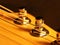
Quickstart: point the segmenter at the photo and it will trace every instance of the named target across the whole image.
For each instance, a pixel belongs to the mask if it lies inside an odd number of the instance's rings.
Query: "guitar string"
[[[12,32],[1,26],[0,27],[9,32],[15,35],[19,36],[20,39],[20,37],[24,39],[27,40],[19,35],[17,35],[17,34]],[[29,40],[26,41],[28,41],[32,43],[33,44],[34,43],[36,45],[36,43],[32,42]],[[16,42],[18,41],[14,41],[12,38],[11,41],[12,39],[15,43]],[[5,34],[4,36],[6,37]],[[9,36],[8,38],[10,39]],[[50,40],[49,41],[50,43]]]
[[[1,7],[5,9],[8,9],[8,11],[13,13],[13,11],[1,5],[0,6]],[[30,24],[34,26],[36,25],[32,24]],[[51,37],[53,37],[52,35]],[[19,21],[19,23],[20,23],[20,22]],[[16,25],[15,24],[15,26],[16,26]],[[19,26],[18,25],[18,27],[19,27]]]
[[[55,40],[56,38],[51,35],[48,35],[54,38]]]
[[[13,21],[15,20],[16,21],[20,23],[21,23],[21,22],[14,19],[9,16],[9,18]],[[10,23],[10,24],[15,25],[15,26],[20,28],[20,27],[14,24]],[[31,23],[28,24],[35,26],[37,26]],[[48,36],[50,36],[56,39],[56,38],[50,35]],[[7,19],[8,17],[7,15],[7,17],[5,16]],[[19,19],[23,20],[20,18],[19,18]],[[14,20],[12,20],[12,19],[13,19]]]
[[[1,36],[5,37],[10,40],[18,44],[18,45],[22,45],[21,44],[14,40],[9,38],[9,37],[6,36],[2,34],[0,34]]]
[[[2,8],[10,12],[10,13],[14,13],[15,12],[11,10],[1,5],[0,4],[0,8]],[[18,19],[23,20],[21,18]],[[34,25],[34,26],[36,25],[32,24],[30,25]]]
[[[6,31],[11,33],[19,37],[19,38],[22,37],[21,38],[26,40],[32,43],[33,45],[34,43],[33,42],[19,35],[5,28],[1,26],[0,27],[2,28]]]
[[[17,27],[17,25],[13,24],[14,25]],[[13,23],[7,22],[11,24]],[[47,39],[49,42],[50,40]],[[4,21],[8,22],[5,20],[4,20]],[[45,39],[47,38],[43,38]],[[18,27],[19,27],[19,26],[18,25]]]
[[[31,42],[30,40],[27,40],[27,39],[15,33],[8,30],[7,31],[8,31],[18,36],[18,37],[20,37],[30,42],[33,43],[33,42]],[[12,24],[10,23],[10,24]],[[1,19],[1,18],[0,18]],[[3,20],[3,19],[2,20]],[[4,20],[5,21],[5,20]],[[6,22],[7,22],[7,21]],[[8,22],[9,23],[9,22]],[[6,30],[6,29],[5,29]]]
[[[20,23],[21,23],[21,22],[14,19],[10,17],[9,16],[10,19],[14,21],[14,20]],[[36,26],[35,25],[30,23],[30,25]],[[18,19],[23,20],[21,18]],[[12,24],[12,23],[11,22],[11,24]],[[14,25],[14,24],[13,23],[13,25]],[[16,25],[15,24],[15,26],[16,26]],[[19,27],[19,26],[18,25],[18,27]],[[51,35],[51,37],[52,37],[52,36]]]
[[[13,19],[11,17],[8,18]],[[14,24],[13,25],[17,26],[17,25]],[[51,41],[49,40],[49,41]],[[12,23],[11,24],[12,24]],[[33,25],[33,24],[32,24]],[[19,27],[19,26],[18,26]],[[48,40],[48,39],[47,39]]]

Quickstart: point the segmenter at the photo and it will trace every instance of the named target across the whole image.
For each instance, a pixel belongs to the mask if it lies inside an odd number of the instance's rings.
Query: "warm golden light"
[[[44,23],[42,24],[42,28],[40,27],[39,31],[38,32],[34,32],[34,33],[38,33],[39,37],[34,37],[34,36],[32,36],[29,34],[30,29],[34,29],[34,26],[31,25],[24,25],[24,26],[21,25],[18,25],[13,22],[13,21],[5,18],[0,15],[0,45],[45,45],[45,44],[47,45],[46,43],[49,43],[55,40],[56,37],[56,34],[57,32],[53,29]],[[13,17],[13,18],[18,18],[18,16],[15,13],[10,13],[5,11],[5,10],[0,9],[0,14],[3,14],[3,16],[5,16],[5,17]],[[29,17],[29,19],[31,19],[31,24],[35,25],[35,21],[36,21],[35,17],[28,13],[26,16],[26,17]],[[24,23],[23,24],[27,24],[29,20],[25,19],[25,17],[23,18],[24,20],[23,21]],[[44,31],[46,28],[47,32],[49,31],[49,33],[46,33],[46,31]],[[41,21],[40,23],[41,24],[42,20]],[[23,29],[21,27],[23,27]],[[47,34],[49,34],[48,36]],[[25,27],[25,30],[24,27]],[[55,38],[52,37],[55,37]],[[27,21],[25,22],[25,21]],[[29,28],[27,29],[27,28]],[[41,31],[39,32],[39,31]],[[11,12],[11,11],[10,11]],[[40,26],[41,26],[41,25]],[[45,28],[45,29],[44,28]],[[35,30],[34,30],[35,31]],[[46,35],[47,35],[47,36]],[[51,35],[51,36],[50,35]],[[43,37],[44,36],[44,37]],[[42,38],[41,38],[42,37]]]
[[[26,17],[23,17],[23,24],[25,25],[29,23],[29,21],[30,20],[26,19]]]
[[[45,36],[46,35],[48,34],[44,31],[41,31],[40,36],[41,37]]]

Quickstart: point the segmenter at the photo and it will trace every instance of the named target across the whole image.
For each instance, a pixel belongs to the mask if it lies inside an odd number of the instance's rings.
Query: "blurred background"
[[[60,0],[0,0],[0,5],[2,5],[14,11],[15,12],[17,12],[20,6],[21,8],[22,6],[25,7],[28,12],[34,16],[39,16],[39,15],[44,17],[45,23],[51,27],[56,30],[60,28]]]

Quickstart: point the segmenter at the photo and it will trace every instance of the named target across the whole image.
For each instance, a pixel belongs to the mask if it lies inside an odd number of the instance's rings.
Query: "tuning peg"
[[[14,21],[15,24],[24,25],[31,23],[31,20],[27,17],[24,18],[24,20],[21,16],[20,18],[15,18]],[[26,19],[25,20],[25,18],[26,18]]]
[[[38,37],[43,37],[47,35],[48,33],[49,35],[49,31],[45,29],[44,29],[42,25],[44,24],[44,20],[42,18],[44,17],[39,16],[37,18],[36,16],[35,28],[31,30],[30,34],[33,36]]]
[[[31,20],[26,16],[27,14],[27,9],[26,11],[24,7],[20,7],[19,9],[18,16],[19,18],[14,20],[14,23],[19,24],[20,24],[20,21],[22,25],[25,25],[31,23]]]

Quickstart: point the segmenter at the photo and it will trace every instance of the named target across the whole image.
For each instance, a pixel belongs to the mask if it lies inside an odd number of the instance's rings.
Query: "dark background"
[[[39,16],[40,15],[44,17],[45,23],[51,27],[56,30],[60,28],[60,0],[0,0],[0,4],[16,12],[17,10],[18,12],[19,7],[23,6],[27,8],[25,9],[34,16]]]

